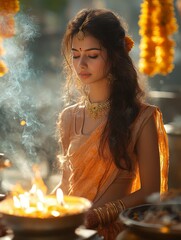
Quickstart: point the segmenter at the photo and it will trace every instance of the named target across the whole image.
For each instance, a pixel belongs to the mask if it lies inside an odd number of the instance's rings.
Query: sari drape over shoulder
[[[105,153],[106,159],[102,159],[98,153],[99,141],[102,131],[104,127],[104,123],[98,126],[92,134],[83,142],[80,145],[74,153],[69,153],[68,146],[71,142],[74,124],[70,125],[75,116],[78,111],[78,105],[75,105],[67,111],[61,117],[61,142],[63,147],[66,148],[65,153],[65,157],[67,160],[65,171],[61,186],[66,194],[85,197],[94,202],[97,199],[101,197],[101,196],[119,174],[121,174],[123,178],[128,178],[132,179],[132,185],[131,192],[137,191],[141,187],[140,182],[139,169],[136,160],[136,156],[134,150],[136,142],[141,132],[149,118],[153,115],[156,123],[158,138],[160,158],[161,183],[160,187],[161,193],[167,191],[168,183],[168,142],[162,119],[162,115],[158,108],[144,104],[141,109],[139,114],[131,127],[131,142],[128,148],[129,153],[133,161],[134,169],[131,173],[127,171],[118,169],[115,165],[109,151],[109,147],[105,148]]]
[[[154,116],[155,123],[157,128],[158,143],[159,145],[161,182],[160,189],[161,193],[167,192],[168,180],[168,142],[162,119],[162,115],[157,107],[143,104],[137,117],[131,126],[131,141],[128,147],[128,152],[133,162],[133,170],[130,172],[117,168],[112,159],[108,146],[105,149],[105,154],[106,158],[102,159],[98,152],[99,142],[102,131],[105,125],[104,122],[95,129],[90,136],[84,138],[75,134],[74,129],[75,125],[73,120],[77,114],[80,118],[79,111],[80,109],[78,104],[65,110],[60,116],[61,138],[61,142],[64,152],[65,158],[67,159],[63,178],[61,186],[60,186],[65,194],[78,196],[87,198],[94,203],[100,199],[108,188],[115,180],[118,177],[123,180],[128,179],[131,183],[130,193],[134,192],[140,189],[140,180],[139,169],[135,147],[137,141],[145,125],[151,116]],[[107,238],[104,238],[110,240],[115,238],[110,238],[110,234],[116,234],[115,226],[106,229]],[[74,151],[71,151],[72,145],[77,144],[77,146]],[[83,139],[79,141],[81,137]]]

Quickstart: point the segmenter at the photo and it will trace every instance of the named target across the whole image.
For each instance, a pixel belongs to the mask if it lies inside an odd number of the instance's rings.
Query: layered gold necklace
[[[110,101],[109,99],[103,102],[91,103],[90,99],[89,98],[88,96],[86,99],[85,97],[85,108],[87,109],[88,113],[89,114],[91,118],[95,119],[99,119],[100,118],[106,114],[110,107]]]

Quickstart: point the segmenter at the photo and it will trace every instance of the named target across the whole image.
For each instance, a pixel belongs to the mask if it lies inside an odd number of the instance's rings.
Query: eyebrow
[[[101,50],[101,48],[90,48],[88,49],[84,50],[86,51],[97,50]],[[73,48],[72,47],[72,51],[79,51],[77,49]]]

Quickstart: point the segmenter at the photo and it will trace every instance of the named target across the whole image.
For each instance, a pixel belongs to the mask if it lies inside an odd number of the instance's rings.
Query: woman
[[[63,155],[65,162],[63,180],[60,186],[66,194],[84,197],[92,201],[93,206],[86,216],[85,223],[86,227],[98,229],[99,234],[110,240],[115,238],[122,228],[118,218],[120,212],[126,208],[145,203],[148,196],[153,193],[167,191],[167,181],[168,153],[167,140],[159,109],[143,102],[143,93],[138,83],[137,73],[128,53],[134,42],[128,37],[119,17],[111,11],[104,9],[83,9],[69,22],[62,43],[62,51],[65,58],[64,64],[67,81],[66,88],[70,98],[74,96],[75,103],[65,108],[60,115],[58,125]]]

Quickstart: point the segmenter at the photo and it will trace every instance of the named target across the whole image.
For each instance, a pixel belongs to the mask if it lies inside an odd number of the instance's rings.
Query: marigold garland
[[[15,35],[15,24],[14,17],[16,13],[20,10],[20,7],[19,0],[0,0],[0,57],[5,54],[5,51],[3,47],[3,38],[9,38]],[[4,61],[0,59],[0,77],[4,76],[8,71],[8,69]]]
[[[0,12],[5,12],[7,14],[13,14],[17,13],[20,9],[19,1],[17,0],[0,0]]]
[[[140,27],[139,35],[141,35],[140,48],[141,52],[140,53],[139,68],[141,72],[149,76],[154,76],[155,74],[159,74],[166,75],[172,71],[174,67],[173,61],[174,59],[174,51],[175,43],[171,35],[178,30],[178,27],[176,19],[174,15],[174,11],[173,0],[143,0],[143,2],[141,5],[141,9],[140,18],[138,23]]]

